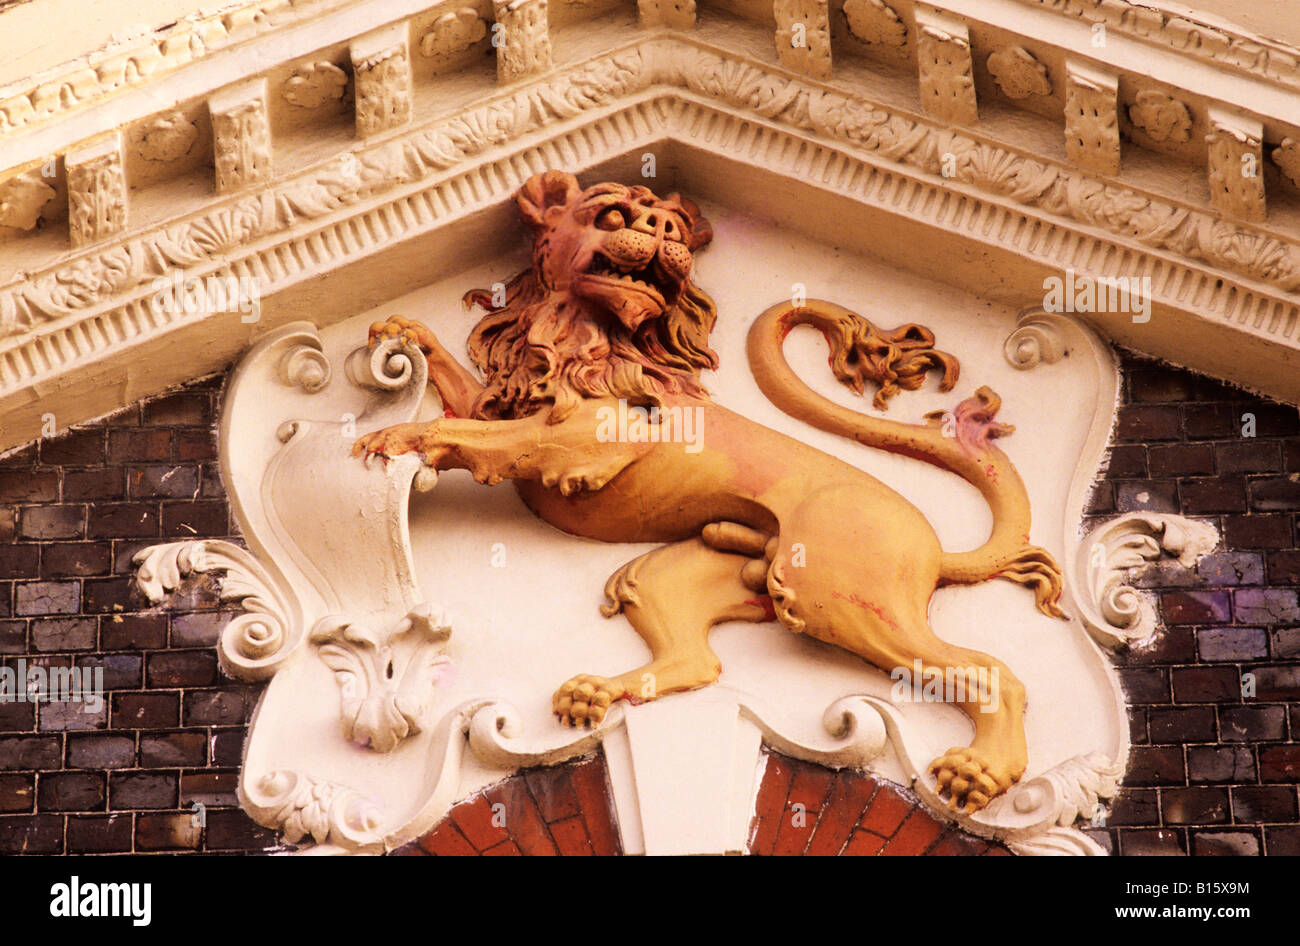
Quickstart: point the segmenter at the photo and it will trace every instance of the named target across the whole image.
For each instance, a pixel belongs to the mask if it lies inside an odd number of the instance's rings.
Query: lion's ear
[[[690,238],[688,242],[688,247],[692,252],[708,244],[712,240],[713,232],[711,224],[702,214],[698,206],[692,201],[676,193],[669,195],[668,200],[676,203],[686,218],[690,229]]]
[[[544,225],[546,212],[553,207],[565,205],[581,191],[576,177],[570,173],[554,170],[550,170],[534,176],[524,183],[515,196],[521,215],[526,223],[538,229]]]

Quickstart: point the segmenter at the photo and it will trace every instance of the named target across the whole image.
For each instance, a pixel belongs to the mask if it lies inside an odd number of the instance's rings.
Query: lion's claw
[[[929,771],[936,776],[939,795],[949,795],[949,805],[955,810],[970,814],[987,806],[991,800],[1009,789],[1020,775],[998,774],[973,748],[953,747],[930,764]]]
[[[389,317],[386,321],[373,323],[369,330],[368,347],[372,349],[382,340],[397,338],[404,344],[417,349],[427,357],[433,349],[435,339],[432,332],[421,323],[397,315]]]
[[[604,718],[611,704],[625,695],[625,689],[618,684],[603,677],[583,674],[570,679],[557,690],[553,698],[553,711],[562,724],[573,726],[581,724],[590,727],[598,725]]]

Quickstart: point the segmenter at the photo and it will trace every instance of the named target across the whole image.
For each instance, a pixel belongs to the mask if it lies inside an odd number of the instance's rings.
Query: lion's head
[[[491,419],[522,416],[553,404],[552,418],[560,420],[584,397],[621,397],[637,403],[659,403],[669,394],[704,396],[698,372],[718,365],[707,339],[717,315],[712,301],[690,281],[694,252],[710,241],[712,229],[693,203],[674,194],[662,199],[646,187],[604,182],[582,190],[573,174],[549,170],[528,180],[516,195],[516,203],[533,236],[532,267],[517,275],[501,293],[475,289],[464,298],[491,311],[470,334],[470,355],[485,374],[485,389],[475,405],[475,416]]]

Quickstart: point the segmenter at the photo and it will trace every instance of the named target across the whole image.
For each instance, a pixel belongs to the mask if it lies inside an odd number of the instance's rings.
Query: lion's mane
[[[717,369],[719,359],[707,342],[716,320],[716,307],[709,296],[687,279],[673,304],[659,317],[648,319],[632,333],[616,319],[593,314],[585,301],[543,289],[531,268],[517,275],[506,287],[504,305],[494,306],[491,292],[477,289],[465,294],[464,301],[490,310],[469,335],[469,356],[485,376],[485,388],[473,404],[476,419],[506,419],[526,416],[552,406],[551,422],[560,422],[585,398],[620,397],[640,406],[661,405],[668,395],[708,396],[698,377],[703,369]]]

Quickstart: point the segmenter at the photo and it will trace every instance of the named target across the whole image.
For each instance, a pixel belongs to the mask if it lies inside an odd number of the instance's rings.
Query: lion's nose
[[[682,241],[682,235],[673,214],[652,208],[648,208],[642,211],[632,222],[631,229],[651,235],[674,241]]]

